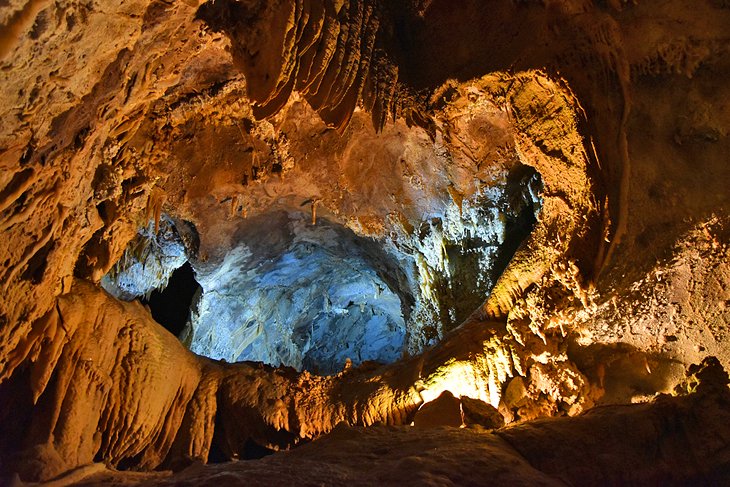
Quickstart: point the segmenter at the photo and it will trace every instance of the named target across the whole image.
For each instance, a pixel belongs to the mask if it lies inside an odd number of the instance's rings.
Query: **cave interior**
[[[730,481],[730,173],[730,4],[725,0],[495,0],[487,5],[477,0],[119,0],[0,0],[0,485],[52,485],[728,485]]]

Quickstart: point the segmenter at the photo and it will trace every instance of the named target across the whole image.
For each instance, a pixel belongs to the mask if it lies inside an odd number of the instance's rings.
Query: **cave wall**
[[[636,386],[662,388],[682,373],[665,362],[689,363],[711,353],[728,366],[728,171],[727,58],[730,11],[720,2],[499,2],[488,12],[472,1],[454,8],[447,2],[211,2],[201,9],[197,2],[52,3],[35,0],[0,5],[0,224],[4,236],[0,242],[0,387],[27,402],[27,411],[3,447],[3,468],[24,470],[24,478],[45,479],[94,459],[148,468],[190,457],[206,460],[215,430],[233,436],[219,442],[229,455],[241,446],[233,424],[269,446],[283,447],[330,430],[341,419],[353,424],[402,423],[424,398],[450,386],[450,375],[468,375],[470,393],[499,404],[503,386],[515,375],[526,376],[536,403],[521,416],[581,411],[601,395],[617,366],[628,363]],[[350,386],[341,376],[321,379],[249,365],[220,365],[191,355],[135,305],[118,304],[93,285],[115,264],[139,228],[168,208],[196,224],[202,236],[200,255],[213,260],[231,246],[232,213],[254,215],[284,201],[321,197],[319,211],[368,236],[417,223],[420,193],[410,194],[404,177],[388,178],[401,159],[418,176],[446,164],[448,177],[434,185],[439,199],[456,202],[475,192],[474,177],[488,180],[490,171],[520,162],[537,168],[545,184],[543,210],[533,234],[516,253],[485,306],[429,355],[386,370],[357,369]],[[252,404],[243,391],[264,380],[269,395]],[[568,350],[565,336],[578,334],[579,351]],[[286,417],[290,407],[314,415],[308,419]],[[588,355],[581,347],[604,342],[607,349]],[[635,370],[664,370],[655,381]],[[341,202],[356,189],[369,196]],[[379,154],[369,167],[358,154]],[[402,204],[403,217],[385,218]],[[352,387],[351,396],[338,396],[339,387]],[[547,351],[553,357],[545,364],[535,358]],[[328,59],[312,58],[314,44]],[[6,460],[23,449],[22,462]]]
[[[149,485],[198,485],[214,479],[223,485],[257,482],[297,485],[307,483],[369,485],[376,483],[427,483],[465,485],[610,485],[614,484],[667,485],[715,485],[724,483],[728,472],[727,375],[705,363],[690,380],[697,389],[693,395],[681,397],[664,396],[649,404],[616,405],[597,408],[578,418],[548,418],[493,432],[462,428],[420,428],[377,426],[366,428],[339,426],[328,436],[283,455],[275,455],[259,460],[187,469],[170,477],[148,473],[136,477]],[[90,467],[84,472],[77,472],[78,477],[87,476],[81,485],[122,485],[135,478],[127,473],[99,472]]]

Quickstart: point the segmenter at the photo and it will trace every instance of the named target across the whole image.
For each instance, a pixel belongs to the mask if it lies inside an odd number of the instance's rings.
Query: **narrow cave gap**
[[[257,460],[276,453],[276,451],[262,446],[250,438],[245,441],[239,453],[232,457],[226,454],[218,442],[222,440],[214,432],[214,438],[211,444],[207,463],[212,464],[217,464],[229,462],[233,460]]]
[[[46,244],[37,251],[29,260],[27,264],[26,269],[21,276],[23,279],[31,281],[34,284],[39,284],[43,279],[48,263],[48,257],[55,247],[55,243],[53,240],[49,240]]]
[[[30,366],[24,366],[15,370],[12,376],[7,380],[0,384],[0,459],[8,458],[8,453],[13,451],[18,445],[22,445],[26,436],[32,425],[32,409],[34,405],[33,396],[30,384],[30,380],[32,372]]]
[[[223,433],[223,424],[221,416],[221,411],[217,410],[215,414],[213,436],[211,440],[210,449],[208,453],[207,463],[212,464],[222,463],[230,461],[232,459],[230,454],[226,453],[224,446],[225,437]]]
[[[207,460],[207,464],[217,464],[229,462],[233,460],[257,460],[273,454],[277,451],[261,445],[249,437],[244,440],[243,444],[235,445],[230,445],[226,433],[226,426],[222,418],[222,413],[219,409],[215,414],[213,435],[211,442]]]
[[[249,438],[244,444],[242,456],[241,455],[240,459],[245,460],[249,460],[260,459],[275,453],[275,450],[270,449],[260,445],[256,442]]]
[[[188,261],[173,272],[166,287],[153,290],[148,297],[141,297],[140,302],[149,306],[153,319],[177,337],[182,332],[188,320],[195,295],[201,290],[201,286],[195,279],[195,272]]]
[[[505,238],[497,253],[492,271],[493,281],[494,283],[505,270],[511,259],[520,246],[528,237],[534,228],[541,205],[539,194],[543,190],[542,180],[539,173],[531,166],[519,165],[508,175],[506,195],[510,206],[517,211],[506,214],[505,223]]]
[[[126,470],[134,471],[141,462],[145,452],[141,452],[136,455],[127,457],[126,457],[117,464],[116,469],[120,471],[128,471]]]

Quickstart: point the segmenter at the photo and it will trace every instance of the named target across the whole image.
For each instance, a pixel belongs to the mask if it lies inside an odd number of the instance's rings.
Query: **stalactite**
[[[398,67],[380,46],[388,42],[383,31],[385,17],[382,5],[378,0],[353,1],[318,0],[304,1],[287,0],[259,8],[256,17],[244,3],[228,0],[216,0],[202,5],[198,14],[213,30],[225,32],[233,41],[232,55],[246,76],[249,96],[255,101],[254,112],[261,119],[275,114],[285,105],[293,89],[298,90],[317,111],[325,122],[340,131],[346,127],[355,108],[361,104],[369,105],[368,100],[375,100],[380,106],[374,120],[376,128],[380,129],[387,120],[399,116],[403,109],[399,104],[398,91],[406,88],[397,84]]]

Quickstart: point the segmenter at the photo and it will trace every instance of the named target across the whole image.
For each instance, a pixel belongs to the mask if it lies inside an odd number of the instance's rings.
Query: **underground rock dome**
[[[730,477],[730,333],[730,100],[730,9],[726,1],[547,0],[543,1],[349,0],[68,1],[8,0],[0,2],[0,484],[101,485],[362,485],[383,484],[482,485],[724,485]]]

